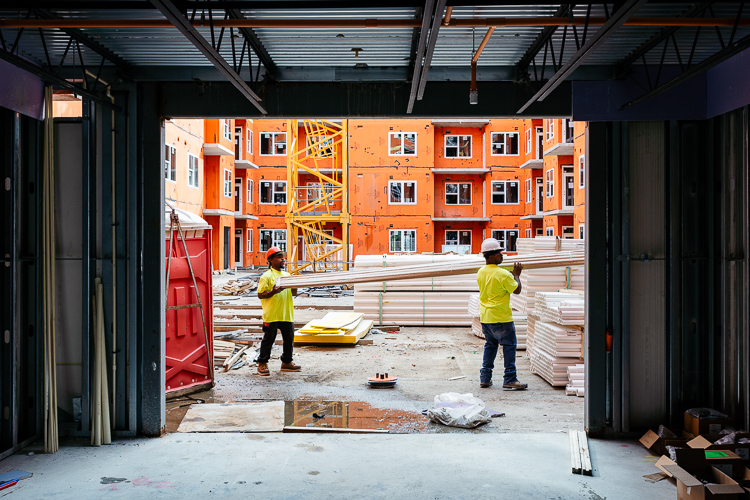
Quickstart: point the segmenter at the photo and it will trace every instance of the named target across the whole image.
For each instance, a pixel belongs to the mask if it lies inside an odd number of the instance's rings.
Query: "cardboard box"
[[[723,437],[722,435],[708,435],[704,436],[698,436],[687,442],[687,446],[694,448],[698,448],[712,450],[724,449],[733,451],[737,455],[746,463],[750,463],[750,443],[740,443],[716,445],[712,444]],[[735,437],[736,440],[746,438],[750,438],[750,433],[737,433]]]
[[[665,469],[664,465],[678,465],[689,472],[694,474],[704,470],[708,467],[714,467],[730,477],[735,477],[744,466],[741,459],[730,450],[706,450],[698,448],[677,448],[675,451],[676,463],[666,456],[661,457],[656,463],[656,467],[668,474],[670,473]]]
[[[678,465],[675,464],[671,465],[664,465],[667,473],[674,477],[677,483],[677,496],[678,500],[703,500],[708,499],[737,500],[744,498],[745,491],[738,483],[715,467],[708,467],[698,472],[700,476],[714,484],[709,484],[705,485],[692,474]]]
[[[666,454],[666,446],[685,447],[690,439],[686,437],[666,438],[661,437],[655,432],[649,429],[639,440],[648,450],[657,455],[662,455]],[[675,433],[675,435],[679,435],[679,433]]]
[[[707,418],[699,419],[686,412],[684,414],[684,429],[688,432],[695,436],[709,434],[717,434],[726,427],[731,426],[733,422],[730,418]]]

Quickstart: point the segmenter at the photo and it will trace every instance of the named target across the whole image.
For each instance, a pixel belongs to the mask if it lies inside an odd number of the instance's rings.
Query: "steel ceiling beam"
[[[418,100],[422,100],[431,64],[431,62],[436,44],[440,27],[443,21],[443,14],[445,10],[446,0],[438,0],[430,29],[429,40],[422,69],[420,73],[419,80],[417,98]]]
[[[249,0],[230,0],[204,1],[188,0],[180,3],[181,7],[192,10],[205,8],[222,9],[236,8],[243,9],[311,9],[311,2],[307,0],[267,0],[263,1]],[[125,10],[130,9],[150,9],[155,8],[146,0],[110,0],[105,3],[100,0],[66,0],[64,4],[66,9],[90,9],[98,11],[109,9]],[[425,4],[418,0],[372,0],[358,1],[355,6],[350,0],[323,0],[315,2],[315,8],[356,8],[421,7]],[[34,8],[60,8],[60,0],[6,0],[3,4],[3,8],[15,10]],[[498,0],[452,0],[451,5],[456,7],[498,5]],[[554,6],[559,5],[560,1],[544,0],[515,0],[504,4],[513,5]],[[577,2],[582,5],[601,5],[602,1],[589,1]],[[669,4],[674,2],[670,0],[649,2],[653,4]]]
[[[578,67],[582,64],[587,57],[602,45],[631,17],[644,5],[646,4],[648,0],[629,0],[623,4],[621,8],[614,12],[607,23],[601,28],[591,35],[585,43],[548,81],[528,102],[518,110],[518,114],[522,113],[535,102],[543,100]]]
[[[616,64],[615,74],[616,78],[625,74],[633,63],[654,48],[674,34],[679,28],[678,26],[665,28],[632,52],[620,62]],[[691,18],[701,14],[712,4],[709,2],[700,2],[692,6],[689,10],[684,13],[684,17]]]
[[[720,51],[696,65],[690,68],[678,76],[638,98],[622,106],[624,108],[654,97],[663,93],[677,86],[733,56],[749,48],[750,48],[750,35],[749,35]]]
[[[92,39],[87,35],[76,29],[68,28],[61,28],[61,30],[69,36],[114,64],[116,66],[126,74],[122,75],[131,78],[132,67],[119,56]],[[59,20],[59,17],[45,9],[31,9],[39,18],[53,20]]]
[[[266,69],[267,73],[276,76],[278,72],[276,65],[255,32],[252,28],[238,28],[239,30],[248,42]],[[227,9],[226,12],[230,18],[235,19],[245,19],[245,18],[240,9],[234,8],[230,9]]]
[[[516,66],[519,74],[527,70],[532,61],[557,30],[558,26],[549,26],[544,28],[527,50]],[[552,17],[563,17],[570,12],[575,4],[562,4]]]
[[[231,67],[212,46],[196,29],[184,15],[177,8],[170,0],[150,0],[153,5],[222,73],[234,87],[236,87],[263,115],[267,114],[266,109],[260,104],[261,98],[253,92],[247,84]]]
[[[410,95],[407,107],[407,114],[411,113],[416,99],[419,83],[419,77],[421,72],[423,59],[427,41],[428,30],[434,9],[434,0],[426,0],[422,18],[420,34],[412,77],[412,81]]]

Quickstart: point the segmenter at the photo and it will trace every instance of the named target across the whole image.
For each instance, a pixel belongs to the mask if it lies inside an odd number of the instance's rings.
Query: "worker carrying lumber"
[[[515,327],[510,306],[510,293],[520,294],[522,289],[519,277],[524,267],[519,261],[514,264],[512,273],[498,266],[503,262],[502,250],[498,241],[492,237],[482,241],[481,250],[487,263],[476,273],[480,292],[480,319],[485,342],[482,368],[480,372],[480,388],[492,387],[492,372],[499,345],[503,347],[504,367],[503,388],[511,390],[525,390],[529,386],[518,381],[515,363],[517,344]]]
[[[281,357],[281,371],[293,372],[302,370],[300,366],[292,362],[294,337],[293,301],[292,297],[297,295],[297,289],[291,289],[276,285],[277,279],[282,276],[289,276],[290,274],[282,269],[286,263],[286,253],[276,246],[272,246],[266,253],[269,268],[260,278],[257,290],[257,295],[261,300],[262,308],[263,334],[258,361],[257,373],[262,376],[270,376],[268,365],[272,348],[278,331],[281,331],[283,342],[283,349]]]

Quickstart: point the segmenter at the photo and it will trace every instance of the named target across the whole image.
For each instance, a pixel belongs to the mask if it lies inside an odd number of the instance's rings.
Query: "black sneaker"
[[[487,381],[489,382],[480,382],[480,388],[489,388],[491,385],[492,387],[492,381]]]
[[[518,390],[525,390],[528,388],[528,384],[523,384],[516,380],[516,381],[511,383],[505,384],[503,384],[503,389]]]

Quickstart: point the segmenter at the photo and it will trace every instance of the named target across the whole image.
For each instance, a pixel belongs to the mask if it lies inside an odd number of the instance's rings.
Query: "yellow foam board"
[[[320,328],[342,328],[355,322],[362,319],[365,313],[347,312],[330,312],[320,319],[311,321],[308,325]]]
[[[295,333],[294,341],[298,343],[329,343],[350,344],[355,343],[362,338],[366,336],[373,324],[373,320],[361,320],[355,329],[347,333],[341,334],[326,334],[308,335],[299,331]]]

